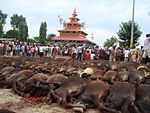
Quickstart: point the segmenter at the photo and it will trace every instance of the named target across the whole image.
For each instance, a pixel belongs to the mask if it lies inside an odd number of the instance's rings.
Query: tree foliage
[[[28,33],[28,28],[26,20],[26,18],[21,15],[19,17],[17,14],[13,14],[12,18],[11,16],[11,22],[10,20],[11,25],[13,28],[13,29],[18,31],[19,33],[19,38],[18,36],[17,40],[22,41],[27,41]]]
[[[22,22],[21,22],[19,26],[19,40],[24,42],[27,41],[28,33],[28,27],[26,23]]]
[[[19,37],[19,32],[15,30],[10,30],[6,32],[5,38],[13,38],[18,39]]]
[[[4,32],[3,29],[4,26],[6,22],[7,16],[7,14],[4,14],[0,9],[0,37],[2,37]]]
[[[26,42],[29,44],[30,43],[34,43],[36,41],[34,39],[30,38],[28,38]]]
[[[25,37],[24,41],[27,41],[27,37],[29,36],[28,31],[28,27],[26,23],[25,26],[25,35],[24,39]]]
[[[14,30],[19,30],[20,23],[22,22],[26,23],[26,18],[21,15],[20,16],[17,14],[13,14],[13,17],[12,15],[10,23]]]
[[[40,43],[40,39],[37,35],[36,37],[33,37],[33,40],[36,42]]]
[[[129,22],[122,22],[120,26],[120,29],[117,33],[119,37],[120,41],[119,39],[120,46],[123,46],[128,45],[129,47],[131,38],[131,33],[132,21],[127,21]],[[138,24],[136,23],[134,23],[134,32],[133,43],[134,45],[138,45],[139,43],[139,37],[141,36],[142,32],[141,33],[140,28]]]
[[[48,34],[47,38],[47,42],[51,42],[54,37],[56,37],[56,34],[51,33],[53,34]]]
[[[40,27],[39,34],[40,42],[41,44],[45,44],[46,43],[47,29],[47,23],[46,22],[42,22]]]
[[[109,48],[110,47],[115,46],[115,45],[118,41],[118,39],[114,36],[113,35],[110,39],[106,39],[105,43],[104,41],[104,46]]]

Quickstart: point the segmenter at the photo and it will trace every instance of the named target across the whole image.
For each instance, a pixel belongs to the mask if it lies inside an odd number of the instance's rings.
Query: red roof
[[[80,29],[73,28],[70,28],[66,29],[62,29],[57,31],[80,31],[84,32]]]
[[[58,30],[58,32],[65,31],[78,31],[76,32],[80,31],[86,35],[89,35],[80,29],[68,28],[69,29],[64,29]]]
[[[85,38],[83,38],[79,36],[73,36],[67,37],[63,37],[57,36],[59,37],[56,37],[52,40],[63,40],[76,41],[87,41],[87,39]]]

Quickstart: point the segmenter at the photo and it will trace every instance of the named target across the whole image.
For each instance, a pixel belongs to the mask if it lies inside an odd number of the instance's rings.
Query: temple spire
[[[74,8],[74,11],[72,15],[74,16],[72,17],[76,17],[77,16],[76,12],[76,8]]]

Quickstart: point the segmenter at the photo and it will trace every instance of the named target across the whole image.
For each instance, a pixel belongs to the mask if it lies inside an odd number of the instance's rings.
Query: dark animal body
[[[55,90],[53,94],[54,98],[58,101],[57,102],[66,107],[72,107],[72,103],[73,103],[75,97],[79,96],[83,91],[84,89],[87,85],[87,81],[82,78],[78,76],[72,76],[70,77],[63,82],[61,87]]]
[[[150,84],[143,84],[145,85],[141,85],[137,87],[136,101],[135,102],[136,105],[139,110],[135,112],[138,113],[150,113]]]
[[[79,98],[79,102],[84,105],[86,106],[84,107],[91,108],[99,108],[100,111],[105,111],[111,113],[119,113],[119,112],[113,109],[110,109],[104,106],[105,101],[108,95],[109,95],[110,87],[108,84],[103,82],[104,81],[97,80],[96,81],[92,81],[88,84],[83,93],[84,94],[81,94]]]
[[[129,111],[129,107],[131,107],[131,105],[135,100],[135,94],[136,92],[135,85],[127,82],[119,82],[115,83],[112,87],[110,91],[110,93],[106,100],[106,106],[119,110],[123,113],[133,113]]]

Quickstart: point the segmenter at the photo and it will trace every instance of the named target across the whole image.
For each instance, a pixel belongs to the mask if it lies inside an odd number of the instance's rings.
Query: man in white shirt
[[[144,50],[143,57],[144,63],[150,62],[150,34],[146,34],[146,39],[145,39],[143,48]],[[146,60],[146,58],[147,58],[147,59]]]
[[[41,46],[39,46],[39,54],[40,58],[42,58],[44,54],[44,48]]]
[[[129,57],[130,51],[128,47],[126,47],[124,51],[124,62],[128,62],[129,61]]]

